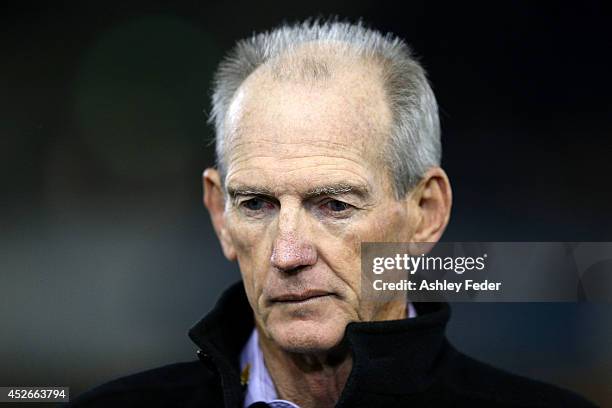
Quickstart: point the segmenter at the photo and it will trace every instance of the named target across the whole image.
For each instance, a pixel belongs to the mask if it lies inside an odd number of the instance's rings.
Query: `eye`
[[[350,205],[344,202],[337,200],[328,200],[324,205],[325,209],[326,209],[332,212],[342,212],[348,210],[350,207]]]
[[[244,201],[242,204],[245,208],[251,211],[259,211],[263,209],[266,205],[268,203],[264,200],[260,198],[251,198],[251,199]]]

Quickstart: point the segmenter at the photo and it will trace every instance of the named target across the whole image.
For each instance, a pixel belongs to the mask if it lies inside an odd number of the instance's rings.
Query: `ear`
[[[204,204],[209,212],[214,229],[222,247],[223,252],[228,260],[233,261],[237,258],[233,243],[226,227],[225,218],[225,199],[220,176],[217,170],[208,167],[203,174],[203,189],[204,193],[203,200]]]
[[[428,242],[435,243],[440,239],[449,221],[452,203],[452,193],[449,180],[444,170],[438,167],[434,167],[427,171],[425,175],[410,195],[413,202],[417,205],[419,216],[419,222],[412,238],[413,242]]]

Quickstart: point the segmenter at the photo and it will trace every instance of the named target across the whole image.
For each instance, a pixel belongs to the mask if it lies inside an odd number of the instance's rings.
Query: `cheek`
[[[258,258],[253,256],[265,246],[268,226],[268,224],[263,222],[251,222],[245,221],[238,215],[231,211],[226,214],[225,222],[228,232],[240,263],[249,262]]]
[[[263,224],[239,222],[231,216],[227,218],[228,232],[237,255],[237,259],[247,295],[252,306],[255,306],[257,298],[261,292],[261,285],[264,280],[264,276],[268,268],[270,256],[270,248],[266,226]]]
[[[318,244],[320,254],[341,279],[347,283],[356,291],[360,286],[361,268],[361,242],[409,242],[414,230],[413,222],[399,203],[393,204],[380,209],[361,220],[355,222],[341,231],[334,231],[334,234],[322,234]]]
[[[333,274],[343,282],[345,286],[354,295],[344,294],[351,298],[358,299],[361,286],[361,243],[375,240],[373,233],[379,226],[371,220],[362,219],[347,224],[341,228],[322,228],[316,232],[317,239],[316,244],[319,257],[333,272]]]
[[[375,218],[372,237],[370,239],[371,241],[382,242],[409,242],[414,234],[415,228],[415,215],[412,211],[408,210],[404,207],[405,203],[396,203],[394,202],[386,208]]]
[[[406,240],[411,236],[413,229],[411,218],[401,204],[394,202],[376,210],[365,222],[361,223],[355,232],[361,242],[400,242]]]
[[[354,290],[358,289],[357,284],[360,279],[360,258],[361,244],[360,235],[355,231],[351,230],[332,237],[326,240],[320,240],[320,256],[338,276]],[[326,245],[322,247],[321,243]]]

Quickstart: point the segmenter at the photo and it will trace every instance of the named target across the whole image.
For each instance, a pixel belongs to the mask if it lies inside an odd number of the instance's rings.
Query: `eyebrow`
[[[343,182],[328,184],[315,187],[299,195],[306,199],[310,199],[322,196],[336,196],[344,194],[353,194],[361,198],[366,198],[369,194],[369,190],[367,186],[363,184],[358,184]],[[227,186],[228,195],[234,200],[237,196],[246,196],[250,195],[255,196],[262,196],[275,197],[276,195],[274,191],[266,187],[261,186],[239,185],[235,186]]]
[[[308,191],[304,195],[304,197],[309,198],[315,198],[321,196],[336,196],[344,194],[353,194],[362,198],[368,195],[369,191],[366,185],[357,185],[349,183],[337,183],[333,184],[320,186]]]
[[[248,186],[240,185],[238,186],[228,186],[227,188],[228,194],[231,198],[235,198],[237,196],[244,196],[248,195],[261,196],[274,196],[274,192],[268,188],[256,186]]]

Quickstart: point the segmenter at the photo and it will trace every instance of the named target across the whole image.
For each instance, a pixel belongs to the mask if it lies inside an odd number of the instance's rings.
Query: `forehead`
[[[255,168],[265,173],[266,168],[278,170],[284,166],[285,170],[314,161],[329,168],[336,166],[338,170],[356,171],[355,166],[360,167],[359,172],[373,171],[383,166],[382,147],[390,127],[391,115],[382,85],[380,69],[376,65],[353,61],[322,61],[327,68],[324,75],[318,78],[306,78],[302,76],[278,75],[281,64],[260,68],[248,78],[239,89],[228,111],[226,126],[227,132],[225,163],[227,163],[228,175],[235,171]]]

